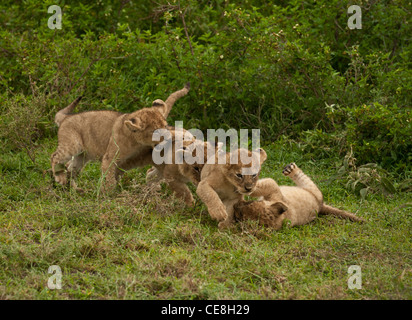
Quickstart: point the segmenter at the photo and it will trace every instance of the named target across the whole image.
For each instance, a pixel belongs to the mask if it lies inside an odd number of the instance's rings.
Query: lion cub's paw
[[[226,220],[228,216],[226,210],[225,206],[221,205],[222,206],[219,206],[210,211],[210,214],[212,218],[217,220],[218,221],[222,221]]]
[[[295,163],[290,163],[290,164],[284,167],[283,172],[282,170],[283,175],[287,176],[291,174],[297,167]]]
[[[220,230],[228,228],[232,225],[232,221],[229,221],[227,218],[226,220],[219,222],[218,227]]]
[[[152,167],[148,169],[146,173],[146,183],[154,182],[158,180],[159,176],[159,173],[157,169],[153,167]]]
[[[191,207],[193,207],[195,203],[195,202],[191,193],[187,193],[184,197],[184,201],[186,205],[186,206]]]
[[[66,172],[57,172],[59,173],[55,173],[54,177],[56,182],[62,185],[66,185],[68,181]]]

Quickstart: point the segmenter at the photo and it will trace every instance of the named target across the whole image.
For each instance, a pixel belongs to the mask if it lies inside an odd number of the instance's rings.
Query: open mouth
[[[234,192],[239,194],[246,195],[250,195],[254,190],[254,189],[249,191],[243,190],[245,189],[240,190],[236,188],[234,188]]]

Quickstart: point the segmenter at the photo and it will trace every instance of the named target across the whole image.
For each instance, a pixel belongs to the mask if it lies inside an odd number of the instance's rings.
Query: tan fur
[[[212,164],[208,163],[204,165],[201,175],[201,179],[196,191],[201,200],[205,203],[212,218],[219,221],[219,228],[224,228],[230,226],[234,221],[234,214],[233,205],[243,199],[245,195],[251,194],[255,189],[258,179],[262,163],[266,160],[267,154],[262,148],[257,152],[251,152],[245,149],[239,149],[229,153],[222,154],[226,159],[226,164],[218,164],[219,155],[216,156],[216,163]],[[241,163],[241,154],[249,156],[253,156],[258,166],[252,170],[255,173],[248,175],[242,175],[242,168],[252,168],[252,162],[248,164]],[[229,163],[231,159],[238,158],[238,164]],[[258,162],[256,157],[260,157]]]
[[[183,129],[168,128],[172,136],[172,148],[168,151],[171,152],[172,162],[171,164],[156,164],[147,171],[146,180],[151,183],[164,179],[170,188],[176,195],[178,197],[182,198],[188,206],[192,206],[194,202],[193,197],[187,185],[190,182],[197,186],[200,181],[200,177],[202,169],[207,160],[208,148],[215,148],[215,153],[221,144],[215,147],[210,143],[197,140],[187,131]],[[193,139],[190,141],[183,141],[182,149],[177,150],[177,155],[183,159],[184,153],[188,153],[196,159],[195,163],[189,164],[182,160],[183,163],[177,163],[175,155],[176,147],[176,132],[180,130],[180,138],[182,138],[183,134],[186,134],[186,139],[191,138]],[[200,154],[197,154],[198,149],[201,150]]]
[[[74,114],[70,114],[80,99],[76,99],[72,104],[57,113],[55,120],[59,126],[57,150],[51,156],[52,171],[56,181],[63,185],[67,184],[68,174],[71,179],[71,186],[76,187],[74,180],[86,163],[93,160],[102,160],[102,172],[105,178],[104,186],[106,191],[113,189],[117,179],[122,170],[127,170],[152,163],[151,151],[157,142],[152,141],[152,135],[155,130],[165,128],[167,124],[165,119],[174,103],[177,99],[188,93],[190,87],[186,85],[183,89],[175,92],[168,98],[166,103],[159,99],[154,101],[152,107],[139,110],[132,113],[124,114],[113,111],[91,111]]]
[[[222,147],[223,143],[218,143],[215,145],[207,141],[205,142],[200,140],[194,139],[194,141],[185,146],[181,149],[177,151],[178,155],[183,159],[183,163],[177,165],[178,170],[180,175],[184,176],[188,179],[196,186],[200,183],[201,179],[201,173],[205,164],[207,163],[210,151],[213,157],[220,152],[222,152]],[[192,156],[196,161],[192,164],[187,163],[184,158],[185,155]]]
[[[241,201],[234,206],[235,211],[235,215],[238,220],[246,220],[244,219],[258,220],[260,224],[268,226],[278,230],[281,228],[284,220],[290,220],[290,226],[302,225],[312,221],[316,218],[317,214],[330,214],[360,222],[364,220],[351,213],[337,209],[323,203],[323,196],[321,192],[318,188],[308,176],[304,174],[302,170],[293,163],[283,169],[283,174],[290,177],[298,186],[278,186],[274,180],[267,178],[258,181],[256,191],[251,196],[264,198],[259,201]]]
[[[75,108],[78,104],[82,98],[82,96],[76,98],[71,104],[57,112],[55,116],[55,122],[58,127],[59,127],[61,123],[67,116],[68,115],[73,112]]]

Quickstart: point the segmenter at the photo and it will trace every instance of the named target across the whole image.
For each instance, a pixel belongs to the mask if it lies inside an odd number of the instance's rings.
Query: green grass
[[[267,147],[268,159],[262,170],[262,177],[272,177],[282,184],[292,184],[281,173],[281,167],[294,160],[323,190],[326,202],[355,213],[369,221],[364,225],[326,216],[320,217],[312,223],[301,227],[285,228],[276,232],[249,222],[235,225],[231,230],[220,231],[198,198],[194,208],[186,208],[163,187],[161,193],[150,190],[144,185],[145,169],[138,169],[127,172],[114,197],[98,197],[98,186],[100,177],[99,164],[88,164],[79,180],[79,186],[87,191],[84,195],[53,185],[46,171],[49,167],[49,157],[58,143],[54,140],[45,141],[38,150],[35,166],[23,152],[2,151],[0,159],[0,299],[7,299],[412,299],[411,232],[411,194],[399,193],[388,199],[378,195],[370,195],[364,201],[346,190],[337,182],[327,185],[326,181],[334,172],[334,160],[307,161],[297,147],[274,145]],[[62,269],[62,290],[52,290],[47,288],[48,268],[56,264]],[[362,290],[348,289],[348,269],[349,265],[360,265],[362,272]]]

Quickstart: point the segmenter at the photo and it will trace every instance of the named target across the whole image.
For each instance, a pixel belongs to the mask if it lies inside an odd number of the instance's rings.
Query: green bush
[[[411,120],[411,114],[410,109],[400,108],[395,105],[391,106],[374,103],[369,105],[363,105],[356,107],[348,107],[344,108],[332,105],[327,107],[326,115],[331,124],[336,126],[334,131],[328,132],[318,129],[305,131],[301,133],[300,138],[303,142],[303,149],[307,152],[307,156],[312,158],[325,157],[343,157],[349,150],[355,154],[358,162],[362,164],[369,163],[376,163],[387,169],[392,168],[399,173],[412,169],[410,165],[412,158],[412,144],[410,137],[412,131]]]
[[[357,155],[358,161],[364,163],[371,160],[386,167],[392,163],[397,163],[400,170],[404,170],[409,166],[412,159],[412,149],[411,134],[412,130],[411,121],[411,112],[395,105],[391,106],[385,106],[378,103],[370,105],[362,105],[355,108],[347,109],[348,119],[346,123],[347,129],[347,144],[353,146],[354,151]]]
[[[23,94],[19,94],[6,101],[4,105],[5,110],[0,116],[0,138],[5,142],[6,146],[15,151],[24,150],[27,154],[33,163],[35,163],[36,157],[36,150],[38,145],[37,141],[45,136],[50,129],[50,122],[47,116],[47,101],[44,95],[34,93],[33,97],[27,97]]]
[[[157,98],[164,98],[189,80],[192,85],[191,93],[176,104],[168,121],[183,120],[186,128],[261,128],[262,143],[274,141],[284,134],[294,138],[306,136],[307,148],[314,150],[313,156],[326,157],[345,154],[351,146],[361,162],[378,162],[387,168],[404,169],[410,159],[408,140],[410,97],[412,82],[408,14],[403,1],[385,1],[361,3],[363,18],[361,30],[350,30],[347,25],[349,1],[267,1],[253,0],[248,2],[219,0],[212,2],[188,0],[169,2],[100,1],[86,5],[82,1],[60,2],[63,13],[62,30],[50,30],[47,26],[47,7],[56,3],[28,0],[23,5],[10,1],[0,3],[0,111],[4,114],[8,101],[20,93],[30,99],[33,84],[39,87],[47,102],[45,112],[47,120],[53,126],[53,113],[80,95],[85,96],[77,110],[111,109],[129,112],[148,105]],[[375,109],[369,113],[362,113],[363,105]],[[332,108],[343,110],[331,115]]]
[[[389,172],[388,172],[375,163],[369,163],[359,166],[355,165],[358,159],[354,158],[352,150],[344,156],[342,165],[339,169],[336,174],[331,177],[328,181],[328,183],[338,180],[344,182],[346,188],[365,199],[369,193],[378,193],[387,196],[395,194],[397,190],[394,185],[393,180]],[[402,191],[402,185],[399,185],[398,190]]]

